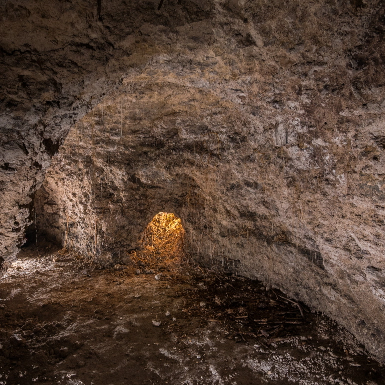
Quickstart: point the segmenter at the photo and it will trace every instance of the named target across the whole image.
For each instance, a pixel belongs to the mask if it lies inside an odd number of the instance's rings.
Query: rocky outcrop
[[[3,197],[1,251],[7,256],[15,252],[18,238],[23,238],[25,226],[35,218],[38,232],[46,234],[84,254],[117,259],[136,247],[142,231],[158,211],[173,212],[183,220],[189,254],[203,263],[219,264],[242,275],[258,278],[334,318],[356,335],[379,360],[385,360],[384,233],[385,194],[384,189],[384,49],[382,41],[384,8],[380,1],[322,1],[317,3],[289,0],[283,8],[280,1],[181,1],[165,1],[158,12],[158,2],[102,2],[101,18],[81,1],[67,3],[56,15],[31,0],[25,12],[14,5],[11,12],[25,13],[25,25],[35,26],[41,21],[35,48],[26,47],[24,34],[3,49],[2,56],[8,72],[4,78],[2,156]],[[32,205],[33,194],[41,184],[52,157],[60,148]],[[8,25],[21,32],[20,22],[7,20]],[[56,31],[53,44],[45,39]]]

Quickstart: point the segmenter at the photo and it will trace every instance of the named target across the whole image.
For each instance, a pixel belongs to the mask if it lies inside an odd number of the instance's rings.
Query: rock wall
[[[101,20],[85,6],[87,2],[70,2],[71,27],[62,25],[50,14],[42,17],[43,6],[39,5],[40,14],[25,16],[59,28],[62,47],[58,51],[66,60],[61,66],[51,59],[50,68],[62,85],[60,90],[51,92],[47,109],[40,111],[43,98],[41,94],[14,92],[20,102],[13,107],[8,91],[4,149],[2,172],[3,194],[1,249],[7,256],[15,249],[16,239],[22,235],[30,214],[36,212],[38,230],[85,254],[118,258],[137,246],[139,236],[153,216],[160,211],[173,212],[182,219],[186,232],[188,253],[204,263],[220,264],[240,274],[261,279],[334,318],[356,335],[379,360],[385,361],[385,308],[384,219],[385,207],[384,50],[382,39],[384,28],[384,7],[380,1],[285,1],[212,1],[184,0],[180,3],[169,0],[156,12],[157,2],[150,1],[102,3]],[[30,209],[31,196],[41,183],[51,158],[70,127],[70,133],[54,160],[36,197],[34,209]],[[6,60],[20,54],[26,65],[32,60],[27,54],[10,50],[1,53]],[[82,38],[81,45],[67,37],[73,27]],[[18,130],[6,131],[19,117],[24,121]],[[15,58],[15,68],[8,66],[9,78],[16,75],[19,63]],[[83,49],[88,54],[81,65],[74,66]],[[83,13],[91,28],[77,24]],[[36,65],[32,78],[47,73]],[[69,68],[79,68],[78,72],[62,75]],[[53,48],[46,57],[59,55]],[[40,89],[50,89],[44,82]]]
[[[43,181],[45,171],[49,166],[51,157],[55,154],[73,124],[102,99],[106,92],[116,86],[127,71],[148,65],[154,55],[171,49],[178,37],[178,27],[199,25],[200,20],[211,18],[214,4],[201,0],[189,1],[177,6],[175,1],[171,1],[157,12],[157,1],[125,1],[121,0],[103,1],[99,16],[96,0],[76,0],[43,2],[39,0],[5,0],[0,3],[1,26],[0,49],[0,198],[2,205],[0,215],[0,254],[9,260],[15,256],[19,246],[25,242],[24,230],[26,225],[32,222],[31,211],[33,196]]]

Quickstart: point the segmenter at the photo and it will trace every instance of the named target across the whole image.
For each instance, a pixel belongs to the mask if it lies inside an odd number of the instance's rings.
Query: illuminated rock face
[[[22,27],[9,17],[7,26],[20,32],[16,40],[7,35],[2,55],[7,66],[5,71],[1,146],[2,199],[0,249],[7,258],[12,255],[27,223],[34,218],[31,200],[62,141],[67,138],[57,154],[35,199],[38,230],[85,254],[117,258],[137,246],[138,238],[154,215],[161,211],[176,213],[184,223],[187,251],[199,261],[219,265],[243,275],[259,278],[333,317],[356,335],[380,360],[384,360],[385,307],[384,219],[385,207],[384,166],[385,131],[383,117],[384,47],[382,41],[384,6],[373,0],[361,9],[354,3],[290,1],[284,7],[271,1],[208,1],[186,0],[179,4],[170,0],[157,12],[157,2],[106,2],[101,23],[79,0],[59,14],[69,23],[54,22],[54,11],[32,1],[25,7],[25,26],[47,25],[48,31],[57,32],[52,43],[41,29],[35,31],[35,52],[24,45]]]

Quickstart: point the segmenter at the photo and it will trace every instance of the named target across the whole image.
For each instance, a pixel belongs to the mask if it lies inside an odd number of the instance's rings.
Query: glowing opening
[[[168,268],[172,266],[180,263],[184,253],[184,238],[185,232],[180,218],[179,218],[172,213],[161,212],[156,215],[153,218],[146,228],[141,239],[141,250],[137,252],[135,258],[137,262],[151,268],[162,267]]]

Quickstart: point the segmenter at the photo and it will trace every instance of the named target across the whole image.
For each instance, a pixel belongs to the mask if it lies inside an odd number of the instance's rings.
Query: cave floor
[[[73,255],[54,249],[28,248],[21,251],[18,258],[5,273],[0,281],[0,385],[35,384],[97,385],[144,384],[348,384],[385,385],[385,369],[369,357],[349,333],[322,315],[312,312],[305,306],[290,300],[277,290],[266,290],[260,283],[237,277],[206,272],[196,267],[189,272],[165,272],[159,273],[117,266],[112,269],[100,270]]]

